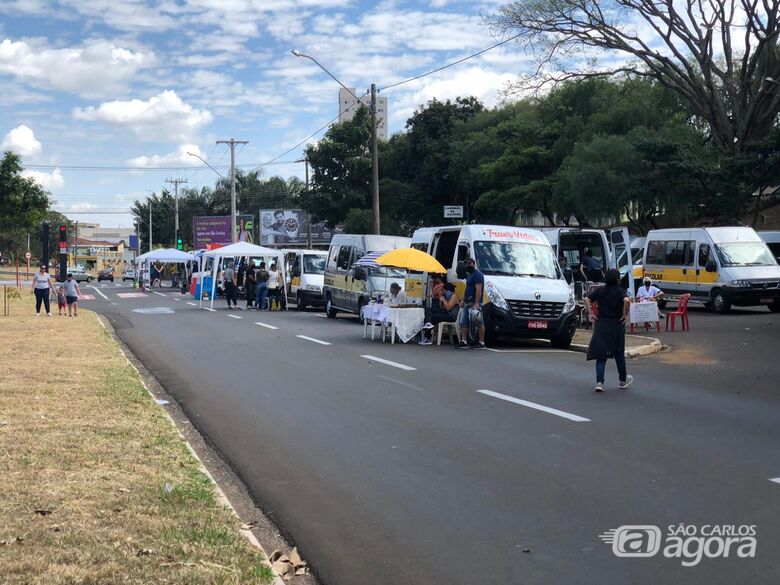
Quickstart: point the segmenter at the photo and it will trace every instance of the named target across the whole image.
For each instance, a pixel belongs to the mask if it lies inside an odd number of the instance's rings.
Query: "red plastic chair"
[[[691,295],[687,293],[681,297],[676,310],[672,312],[671,311],[667,313],[666,326],[666,331],[669,331],[669,326],[671,321],[671,330],[675,331],[675,323],[676,317],[680,316],[681,327],[683,331],[690,331],[690,328],[687,310],[688,310],[688,303]]]

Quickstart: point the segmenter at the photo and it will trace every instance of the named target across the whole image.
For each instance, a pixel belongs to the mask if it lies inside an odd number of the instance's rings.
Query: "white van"
[[[403,288],[406,270],[384,267],[373,267],[356,270],[353,264],[367,253],[385,251],[400,248],[408,248],[411,242],[410,238],[393,236],[337,234],[333,236],[328,253],[323,290],[326,311],[328,318],[335,318],[339,311],[360,314],[362,306],[368,302],[372,296],[386,292],[394,281]]]
[[[779,264],[780,262],[780,231],[759,231],[758,234],[767,245]]]
[[[490,337],[548,338],[555,347],[566,348],[570,346],[576,325],[574,293],[564,278],[551,245],[541,232],[534,229],[488,225],[466,225],[422,228],[414,232],[411,246],[433,255],[447,270],[447,280],[456,284],[458,296],[462,299],[466,283],[458,278],[458,264],[468,257],[475,258],[477,266],[485,276],[484,313],[486,332]],[[407,279],[407,298],[423,300],[428,276],[424,273],[412,273]]]
[[[688,228],[653,230],[648,233],[643,263],[645,276],[651,277],[664,292],[675,294],[691,293],[691,298],[705,303],[719,313],[728,312],[732,305],[739,306],[767,305],[773,313],[780,311],[780,267],[766,244],[751,227],[713,227],[709,228]]]
[[[286,274],[290,275],[287,284],[286,293],[288,304],[294,302],[298,310],[304,310],[307,306],[324,307],[323,290],[325,269],[328,253],[324,250],[299,249],[283,249]]]

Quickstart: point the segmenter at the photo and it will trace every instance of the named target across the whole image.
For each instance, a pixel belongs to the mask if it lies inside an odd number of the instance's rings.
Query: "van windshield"
[[[520,276],[526,276],[555,279],[562,278],[560,273],[551,248],[547,246],[516,242],[476,241],[474,244],[475,258],[477,262],[477,266],[485,275]]]
[[[745,266],[769,266],[777,264],[771,253],[764,243],[758,242],[735,242],[733,243],[722,243],[715,246],[722,266],[726,267]]]
[[[304,256],[304,274],[324,274],[326,265],[327,256],[320,255],[308,254]]]

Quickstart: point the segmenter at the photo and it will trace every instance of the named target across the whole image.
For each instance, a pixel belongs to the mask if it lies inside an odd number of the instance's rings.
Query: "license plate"
[[[767,304],[772,303],[774,299],[770,298],[762,298],[760,301],[761,304]]]
[[[549,324],[545,321],[529,321],[528,324],[528,328],[531,329],[547,329],[548,325]]]

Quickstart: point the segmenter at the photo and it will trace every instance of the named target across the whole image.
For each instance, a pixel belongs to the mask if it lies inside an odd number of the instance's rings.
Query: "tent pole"
[[[210,308],[213,309],[214,298],[216,289],[216,276],[222,263],[222,258],[220,255],[213,264],[212,269],[212,292],[210,296]]]

